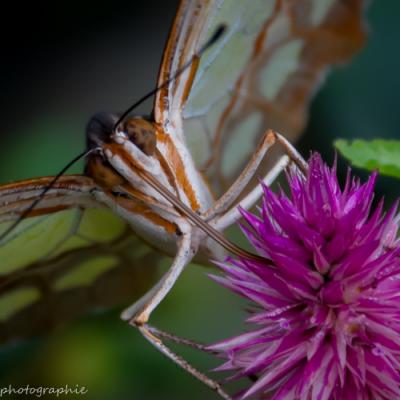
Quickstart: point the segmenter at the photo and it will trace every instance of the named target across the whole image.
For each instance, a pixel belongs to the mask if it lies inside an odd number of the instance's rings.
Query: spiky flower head
[[[318,154],[312,154],[308,164],[309,168],[305,177],[293,172],[288,175],[289,195],[282,192],[276,194],[265,186],[260,216],[241,211],[247,223],[242,227],[247,237],[259,254],[265,257],[265,262],[243,259],[229,259],[219,265],[225,274],[214,279],[251,301],[254,306],[248,321],[252,328],[247,332],[209,347],[228,360],[218,369],[234,371],[233,379],[249,376],[258,378],[239,397],[244,399],[253,398],[280,400],[343,400],[400,399],[400,246],[396,237],[398,229],[397,203],[385,215],[382,201],[371,211],[376,174],[372,174],[367,182],[363,184],[348,175],[343,191],[339,186],[335,169],[325,165]]]

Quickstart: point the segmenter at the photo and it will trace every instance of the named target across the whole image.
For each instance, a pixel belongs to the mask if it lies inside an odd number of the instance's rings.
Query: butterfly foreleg
[[[203,214],[203,218],[207,221],[210,220],[216,216],[222,214],[231,207],[233,203],[238,197],[248,184],[255,174],[260,164],[269,150],[276,142],[275,131],[269,130],[264,133],[263,138],[244,169],[236,180],[222,196]]]
[[[294,147],[281,135],[271,131],[268,133],[273,135],[273,144],[279,144],[283,147],[286,154],[280,157],[273,167],[267,173],[262,180],[263,183],[269,187],[277,177],[289,164],[298,169],[300,173],[305,174],[307,170],[307,163]],[[238,203],[233,207],[222,215],[218,215],[208,222],[216,229],[220,231],[237,222],[242,217],[239,211],[239,207],[247,210],[254,206],[261,196],[263,192],[262,185],[258,185]]]

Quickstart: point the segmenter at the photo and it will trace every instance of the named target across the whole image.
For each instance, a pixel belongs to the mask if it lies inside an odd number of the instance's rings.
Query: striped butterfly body
[[[182,366],[182,361],[166,348],[148,324],[150,315],[172,287],[184,268],[193,258],[200,262],[224,257],[225,251],[240,251],[219,233],[239,218],[234,206],[243,192],[256,193],[252,178],[266,175],[270,182],[290,161],[268,151],[278,138],[272,131],[264,135],[267,128],[278,130],[291,140],[296,138],[305,126],[308,104],[330,65],[345,61],[364,43],[365,35],[361,18],[363,5],[361,0],[340,1],[336,0],[247,0],[235,2],[229,0],[197,1],[182,0],[165,49],[158,83],[168,82],[156,94],[152,119],[128,118],[118,123],[119,115],[102,113],[94,116],[87,126],[87,147],[94,150],[88,157],[84,175],[64,175],[46,193],[42,201],[0,242],[0,341],[7,341],[43,332],[62,321],[90,309],[118,304],[133,296],[137,298],[155,283],[149,291],[122,314],[122,318],[139,328],[145,337],[162,352]],[[5,232],[47,187],[53,178],[45,177],[0,186],[0,232]],[[199,50],[223,23],[228,28],[221,38],[200,56]],[[163,263],[164,255],[173,256],[171,267],[156,284],[157,265]],[[250,207],[257,197],[245,196],[243,205]],[[187,64],[191,65],[175,79],[170,78]]]

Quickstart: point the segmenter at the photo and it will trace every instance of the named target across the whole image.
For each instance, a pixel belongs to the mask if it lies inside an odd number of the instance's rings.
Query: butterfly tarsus
[[[184,370],[213,390],[222,398],[226,400],[232,400],[231,396],[225,392],[220,383],[210,378],[195,368],[184,359],[175,353],[164,344],[161,339],[157,336],[157,332],[161,332],[159,330],[151,326],[144,324],[145,325],[138,326],[138,328],[144,337],[155,347],[162,353],[167,357],[175,362],[179,366]],[[169,338],[174,337],[173,335],[169,335],[168,334]]]
[[[206,345],[200,343],[189,339],[178,336],[162,330],[153,326],[148,326],[148,329],[153,335],[180,345],[182,345],[201,351],[205,352],[209,352]]]

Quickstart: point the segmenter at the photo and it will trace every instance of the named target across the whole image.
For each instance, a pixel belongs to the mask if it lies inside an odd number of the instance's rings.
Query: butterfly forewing
[[[163,257],[139,240],[128,225],[109,210],[102,207],[91,199],[90,190],[94,188],[88,185],[88,178],[77,176],[72,177],[63,177],[53,190],[48,193],[36,210],[19,224],[0,244],[0,342],[47,331],[61,322],[91,309],[130,302],[146,290],[156,277],[156,267]],[[49,178],[43,178],[4,186],[0,191],[0,233],[5,231],[15,220],[34,194],[43,190]],[[66,182],[72,180],[81,185],[79,190],[77,185],[66,188]]]
[[[269,128],[277,129],[290,139],[295,139],[305,126],[309,100],[320,83],[329,65],[347,60],[365,42],[365,31],[362,21],[362,1],[316,0],[277,1],[254,0],[232,1],[228,0],[198,1],[182,1],[165,51],[159,82],[164,81],[192,56],[222,22],[227,25],[227,32],[223,38],[203,55],[184,75],[170,84],[168,88],[160,92],[156,100],[155,115],[157,121],[164,125],[166,131],[172,135],[183,136],[199,168],[205,170],[215,189],[222,189],[231,184],[256,147],[263,132]]]

